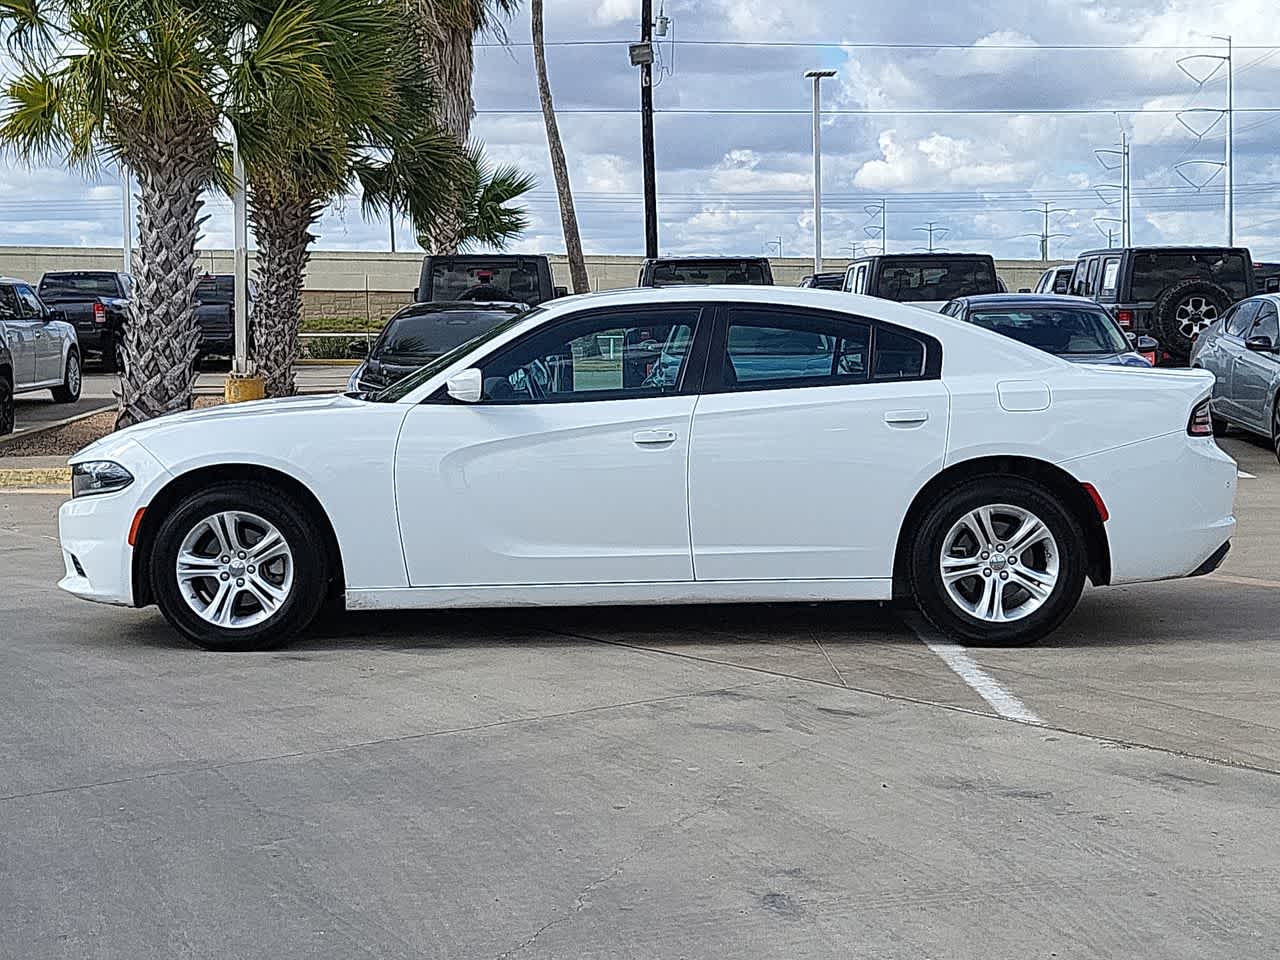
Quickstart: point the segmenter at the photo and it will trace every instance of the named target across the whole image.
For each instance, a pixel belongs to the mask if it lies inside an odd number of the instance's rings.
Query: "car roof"
[[[753,255],[734,256],[730,255],[724,256],[698,255],[696,256],[663,256],[652,258],[646,258],[645,263],[677,262],[682,263],[717,262],[768,262],[768,257]]]
[[[993,294],[973,295],[955,298],[971,306],[1023,306],[1027,307],[1066,306],[1074,308],[1089,307],[1101,312],[1107,312],[1098,303],[1088,298],[1072,296],[1047,294],[1022,294],[1006,293],[1004,294]]]
[[[1101,248],[1083,251],[1077,255],[1077,260],[1084,257],[1105,255],[1110,254],[1119,256],[1128,253],[1153,252],[1185,252],[1228,251],[1240,253],[1244,252],[1247,248],[1235,246],[1204,244],[1183,244],[1179,245],[1149,245],[1125,247]]]

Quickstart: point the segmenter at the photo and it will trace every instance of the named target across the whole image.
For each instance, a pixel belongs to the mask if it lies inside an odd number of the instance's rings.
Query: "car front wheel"
[[[194,494],[176,506],[156,531],[150,566],[153,594],[163,615],[178,630],[201,648],[222,651],[266,650],[280,646],[311,623],[324,600],[328,578],[328,557],[314,519],[279,491],[262,483],[220,483]]]
[[[963,483],[937,499],[922,519],[912,546],[910,565],[913,593],[923,613],[939,630],[961,641],[975,644],[1020,645],[1033,643],[1056,629],[1073,609],[1082,591],[1086,572],[1085,541],[1080,525],[1049,490],[1026,479],[1003,477],[984,477]]]

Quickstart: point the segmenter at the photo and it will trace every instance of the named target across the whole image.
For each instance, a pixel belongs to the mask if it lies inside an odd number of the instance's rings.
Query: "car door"
[[[14,390],[29,389],[36,381],[36,323],[23,314],[22,307],[10,283],[0,284],[0,324],[3,324],[14,368]]]
[[[1214,337],[1214,350],[1212,356],[1204,356],[1204,366],[1216,375],[1213,405],[1217,415],[1240,421],[1244,416],[1237,394],[1236,370],[1241,356],[1248,352],[1244,346],[1244,338],[1254,325],[1262,301],[1251,299],[1238,303],[1221,323],[1220,330]]]
[[[451,402],[443,392],[407,415],[399,440],[395,468],[398,509],[409,582],[414,586],[451,586],[672,582],[692,580],[687,497],[687,464],[691,420],[705,358],[703,306],[677,302],[659,307],[615,307],[578,312],[526,334],[479,362],[485,387],[480,403]]]
[[[787,580],[891,577],[899,525],[913,496],[943,464],[950,401],[940,379],[941,347],[933,338],[869,318],[801,308],[741,304],[723,307],[710,348],[706,382],[695,412],[689,460],[689,498],[696,580]]]
[[[63,339],[60,333],[60,328],[49,324],[49,313],[32,288],[25,284],[14,284],[13,288],[23,317],[31,323],[34,345],[35,382],[44,383],[63,380]]]
[[[1236,414],[1241,423],[1265,435],[1271,435],[1270,406],[1271,386],[1280,367],[1280,355],[1274,352],[1253,351],[1242,347],[1236,355],[1232,377],[1232,392]],[[1253,327],[1242,334],[1244,340],[1255,337],[1268,337],[1275,348],[1280,346],[1280,319],[1274,302],[1268,299],[1261,301]]]

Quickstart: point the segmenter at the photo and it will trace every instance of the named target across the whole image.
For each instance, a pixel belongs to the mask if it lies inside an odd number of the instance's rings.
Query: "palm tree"
[[[552,169],[557,191],[567,256],[574,293],[585,293],[590,291],[565,155],[558,129],[547,71],[544,44],[543,15],[543,0],[531,0],[532,39],[540,102],[545,125]]]
[[[313,236],[309,231],[327,204],[357,181],[364,185],[366,207],[393,204],[424,229],[451,210],[454,184],[465,175],[465,160],[453,140],[437,128],[429,81],[414,54],[413,26],[403,22],[399,0],[314,0],[324,42],[314,64],[327,80],[303,97],[288,84],[265,90],[251,108],[236,116],[236,127],[260,133],[246,151],[251,219],[257,243],[259,293],[252,319],[254,360],[268,397],[293,394],[303,277]]]
[[[451,199],[450,212],[457,218],[455,250],[467,250],[479,247],[502,250],[528,228],[528,218],[524,210],[513,203],[536,186],[536,179],[512,165],[493,166],[485,157],[482,144],[471,144],[465,152],[463,173],[460,182],[461,209],[456,206],[456,197]],[[430,250],[433,236],[430,223],[417,229],[417,241],[423,247]]]
[[[419,27],[421,64],[432,71],[436,80],[440,103],[439,115],[441,127],[460,145],[469,143],[471,122],[475,114],[472,94],[473,60],[473,42],[476,35],[487,32],[506,37],[501,24],[519,9],[520,0],[401,0]],[[438,253],[455,252],[461,244],[460,221],[446,218],[435,227],[426,245]],[[460,205],[466,202],[466,193],[458,197]]]
[[[121,373],[117,422],[120,427],[191,406],[198,337],[193,300],[197,279],[195,247],[201,224],[202,194],[216,178],[220,127],[228,105],[270,84],[302,91],[321,82],[312,65],[319,40],[308,0],[295,0],[278,10],[234,59],[230,46],[243,23],[244,0],[222,3],[205,0],[6,0],[0,7],[0,21],[19,70],[5,88],[7,102],[0,123],[0,139],[26,160],[58,159],[89,171],[107,159],[128,169],[139,182],[138,242],[134,259],[135,292],[125,330],[125,365]]]

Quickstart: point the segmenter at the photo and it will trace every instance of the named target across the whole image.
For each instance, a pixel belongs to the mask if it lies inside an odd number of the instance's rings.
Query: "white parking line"
[[[907,614],[902,618],[922,642],[1002,717],[1030,724],[1043,724],[1042,719],[1016,696],[1007,690],[970,658],[964,647],[948,640],[927,624],[917,614]]]
[[[1250,473],[1238,469],[1238,478],[1247,479],[1256,479],[1256,476]]]

